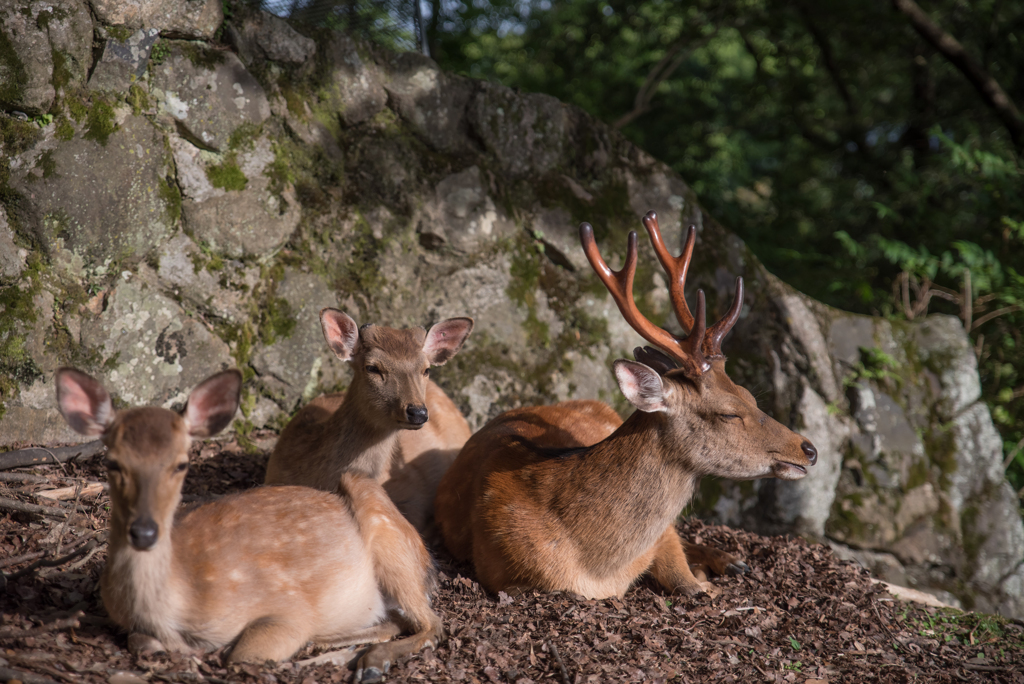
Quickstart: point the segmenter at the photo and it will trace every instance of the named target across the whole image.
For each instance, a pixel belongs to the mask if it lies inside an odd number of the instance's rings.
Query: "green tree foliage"
[[[1024,4],[997,1],[920,0],[927,21],[962,45],[962,55],[937,49],[912,22],[904,0],[837,0],[827,3],[746,0],[646,1],[434,0],[426,22],[431,52],[443,67],[527,90],[547,93],[582,107],[679,171],[718,219],[741,235],[772,272],[808,294],[843,309],[886,316],[911,318],[934,312],[952,313],[964,320],[978,351],[984,391],[1012,462],[1008,474],[1017,488],[1024,486],[1024,449],[1013,451],[1024,437],[1024,185],[1012,102],[1024,104]],[[1001,87],[1011,105],[998,111],[991,84]]]

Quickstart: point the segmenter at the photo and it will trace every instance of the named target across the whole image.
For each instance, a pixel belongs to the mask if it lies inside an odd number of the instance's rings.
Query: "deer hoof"
[[[740,575],[748,573],[750,571],[750,567],[742,561],[736,560],[728,565],[726,568],[726,573],[730,575]]]
[[[166,652],[165,648],[159,640],[149,635],[141,633],[131,633],[128,637],[128,651],[137,657],[153,655]]]
[[[374,684],[383,680],[384,674],[379,668],[371,666],[360,670],[356,673],[356,681],[362,684]]]

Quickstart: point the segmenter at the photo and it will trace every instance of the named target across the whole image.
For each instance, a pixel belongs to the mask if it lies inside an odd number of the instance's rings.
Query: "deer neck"
[[[185,645],[181,637],[181,621],[185,606],[180,563],[174,551],[173,515],[160,522],[160,535],[153,547],[144,551],[136,550],[128,540],[127,523],[118,515],[112,516],[108,558],[101,584],[104,605],[114,621],[133,632],[141,632],[156,637],[168,648],[180,648]]]
[[[362,411],[363,401],[354,385],[346,393],[344,402],[330,419],[329,433],[333,439],[331,461],[338,470],[342,471],[357,470],[379,480],[387,474],[389,464],[397,447],[401,428],[382,425],[371,417],[364,417]]]
[[[669,439],[667,430],[663,429],[666,414],[636,411],[612,435],[589,449],[574,455],[573,480],[580,486],[564,490],[565,501],[555,502],[556,509],[568,513],[562,517],[579,545],[582,557],[595,573],[611,572],[631,562],[651,547],[674,521],[693,495],[698,478],[697,474],[684,467],[677,453],[689,447]]]

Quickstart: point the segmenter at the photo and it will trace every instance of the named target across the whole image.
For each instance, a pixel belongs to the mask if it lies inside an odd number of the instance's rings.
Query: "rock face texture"
[[[740,240],[706,214],[685,181],[601,123],[545,95],[529,95],[447,74],[422,56],[385,53],[342,35],[321,35],[316,43],[276,18],[258,14],[232,17],[221,33],[234,47],[204,43],[221,25],[219,1],[148,2],[24,2],[0,13],[0,447],[76,440],[56,413],[51,379],[58,366],[72,363],[100,377],[121,402],[175,406],[202,377],[232,365],[242,368],[246,381],[238,432],[278,425],[318,392],[344,388],[348,374],[322,341],[317,314],[325,306],[341,307],[359,322],[422,327],[446,317],[473,315],[477,327],[463,351],[434,376],[477,428],[502,410],[528,404],[591,396],[625,411],[610,365],[643,342],[625,323],[587,263],[578,242],[578,222],[593,222],[602,252],[616,268],[625,254],[626,236],[650,208],[658,212],[665,241],[678,251],[686,225],[697,225],[698,237],[688,290],[705,289],[711,319],[730,305],[736,275],[747,279],[741,320],[725,344],[731,377],[759,394],[762,409],[810,438],[819,449],[819,462],[804,481],[704,482],[693,512],[727,524],[820,538],[888,580],[928,590],[971,607],[1024,617],[1024,534],[1014,494],[1002,478],[1000,442],[981,396],[974,354],[958,320],[939,316],[911,323],[874,319],[830,309],[799,294],[765,271]],[[648,318],[677,331],[665,279],[647,241],[642,239],[635,297]],[[14,113],[51,116],[30,123]]]

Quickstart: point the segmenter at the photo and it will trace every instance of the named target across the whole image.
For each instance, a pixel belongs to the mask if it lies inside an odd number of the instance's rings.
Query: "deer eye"
[[[188,462],[184,462],[177,465],[174,472],[179,473],[184,472],[188,470],[189,466]]]
[[[423,376],[425,377],[429,377],[430,373],[430,369],[428,368],[423,371]]]
[[[121,472],[121,466],[115,461],[110,459],[106,459],[104,463],[105,467],[111,472]]]
[[[719,417],[725,420],[736,420],[740,419],[740,416],[733,414],[720,414],[720,416]]]
[[[366,365],[365,370],[369,373],[379,375],[383,375],[382,371],[378,367],[374,365]]]

